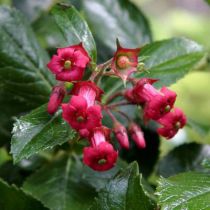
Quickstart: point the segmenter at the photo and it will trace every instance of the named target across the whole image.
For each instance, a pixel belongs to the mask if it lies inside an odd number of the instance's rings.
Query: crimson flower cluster
[[[145,148],[146,144],[142,130],[128,115],[120,110],[118,106],[129,105],[127,104],[142,106],[144,122],[146,123],[150,120],[154,120],[161,125],[157,130],[158,133],[168,139],[173,137],[177,132],[181,128],[186,124],[186,118],[182,111],[177,108],[173,108],[176,98],[176,93],[163,86],[159,91],[153,85],[157,80],[148,78],[136,79],[131,77],[131,74],[138,71],[138,55],[141,48],[131,49],[123,48],[117,41],[117,50],[112,59],[103,64],[97,66],[88,80],[83,80],[84,74],[87,67],[91,65],[91,59],[82,44],[80,44],[58,49],[57,54],[53,56],[47,66],[54,75],[58,82],[52,91],[48,104],[48,113],[52,115],[57,111],[60,106],[62,107],[62,117],[71,127],[77,131],[81,138],[88,140],[89,146],[83,148],[83,163],[97,171],[104,171],[113,167],[117,161],[118,151],[112,146],[110,137],[112,130],[117,140],[122,148],[129,149],[129,144],[128,131],[131,138],[140,149]],[[108,98],[106,102],[101,103],[103,92],[97,84],[102,76],[115,76],[121,78],[124,84],[130,81],[134,87],[116,92]],[[108,128],[102,124],[103,113],[107,113],[113,123],[113,128]],[[128,128],[118,121],[112,112],[117,112],[123,116],[129,121]],[[121,97],[124,100],[113,103],[111,102],[117,97]],[[65,85],[67,82],[72,84],[71,90],[67,90]],[[63,103],[64,96],[70,96],[68,103]]]

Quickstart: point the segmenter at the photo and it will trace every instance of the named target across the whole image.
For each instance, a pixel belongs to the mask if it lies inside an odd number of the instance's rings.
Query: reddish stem
[[[106,102],[106,104],[108,104],[113,100],[119,96],[123,96],[123,92],[121,91],[117,91],[119,92],[116,92],[108,97],[108,98]]]
[[[130,117],[126,114],[123,112],[119,110],[114,110],[117,112],[127,119],[128,121],[132,121]]]
[[[117,121],[117,119],[115,117],[108,108],[105,108],[105,110],[113,122],[113,123]]]
[[[132,103],[125,101],[121,101],[123,102],[118,102],[111,104],[107,106],[108,109],[112,109],[118,106],[130,105],[134,105]]]

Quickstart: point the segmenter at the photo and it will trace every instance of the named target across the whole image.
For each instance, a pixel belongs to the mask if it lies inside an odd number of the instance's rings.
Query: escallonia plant
[[[0,210],[40,210],[44,209],[57,210],[166,210],[188,210],[209,209],[210,183],[209,169],[210,165],[209,156],[210,147],[204,137],[209,129],[190,119],[191,115],[181,110],[181,103],[190,102],[190,108],[194,107],[193,100],[171,85],[175,84],[192,70],[209,69],[205,48],[191,39],[180,37],[170,38],[158,41],[153,39],[149,23],[145,15],[130,0],[72,0],[70,5],[48,0],[53,4],[38,17],[24,18],[24,15],[35,15],[28,7],[38,1],[15,1],[14,7],[0,6],[0,196]],[[196,142],[186,143],[195,140],[189,135],[192,129],[196,132]],[[198,78],[193,85],[197,91],[200,82]],[[197,137],[202,132],[202,143],[198,143]],[[198,110],[199,119],[204,115]],[[185,143],[181,146],[177,145],[181,140]],[[207,117],[207,109],[203,108],[204,112]]]
[[[82,43],[75,45],[57,49],[57,54],[53,56],[47,66],[50,71],[54,74],[58,83],[53,88],[48,105],[48,113],[52,115],[57,111],[60,106],[62,107],[62,117],[69,125],[79,133],[81,139],[87,139],[90,146],[83,148],[83,163],[93,169],[99,171],[103,171],[111,169],[116,163],[119,152],[115,150],[110,139],[111,132],[113,132],[116,139],[122,148],[129,150],[129,143],[128,132],[139,149],[143,149],[147,146],[144,138],[144,134],[140,126],[131,119],[128,113],[119,110],[119,107],[124,105],[139,106],[143,111],[143,120],[146,125],[151,119],[160,125],[157,131],[158,134],[168,139],[172,138],[178,131],[179,129],[184,127],[186,123],[186,118],[183,112],[174,106],[175,101],[177,96],[175,92],[164,86],[158,91],[153,85],[158,79],[145,78],[137,79],[132,76],[139,71],[139,66],[143,64],[138,63],[138,58],[141,48],[131,49],[123,48],[117,39],[117,49],[113,57],[109,60],[102,64],[96,65],[92,69],[92,73],[87,80],[83,80],[87,66],[91,64],[91,59],[84,47]],[[102,103],[101,99],[103,95],[103,90],[98,86],[98,82],[105,76],[114,76],[123,81],[124,87],[119,91],[115,91],[107,100]],[[109,128],[102,124],[103,112],[104,110],[111,119],[113,127]],[[128,128],[117,120],[112,112],[117,112],[125,118],[128,122]],[[67,103],[61,103],[66,95],[71,97]],[[66,83],[72,83],[71,90],[66,89]],[[127,83],[131,84],[131,88],[126,88]],[[112,101],[118,97],[117,103]]]

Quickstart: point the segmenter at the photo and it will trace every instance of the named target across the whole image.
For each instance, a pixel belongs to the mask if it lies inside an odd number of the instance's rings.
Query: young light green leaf
[[[49,94],[54,83],[53,75],[45,68],[48,58],[45,51],[40,48],[31,29],[29,25],[25,19],[16,9],[5,7],[0,7],[0,81],[2,86],[6,92],[13,94],[15,101],[21,101],[34,107],[46,102],[48,99]]]
[[[27,179],[23,187],[23,189],[34,197],[41,201],[44,205],[48,207],[52,210],[82,210],[88,209],[96,195],[94,188],[90,187],[87,182],[83,180],[83,166],[81,162],[77,159],[78,157],[73,158],[67,157],[63,157],[62,159],[55,161],[44,167]]]
[[[55,19],[55,21],[60,29],[62,33],[67,45],[80,44],[78,43],[82,42],[86,50],[87,50],[93,61],[96,61],[96,48],[94,40],[90,30],[86,22],[76,9],[72,6],[70,6],[62,4],[58,4],[52,9],[52,13]]]
[[[179,173],[191,170],[200,171],[205,171],[205,170],[202,166],[202,162],[204,158],[210,158],[210,145],[206,145],[194,143],[189,143],[191,144],[184,144],[178,147],[171,151],[159,162],[158,167],[158,174],[164,177],[168,177],[176,174]]]
[[[112,180],[111,180],[99,194],[95,202],[91,208],[89,209],[94,210],[120,210],[124,209],[131,210],[153,210],[155,206],[153,202],[148,193],[144,188],[143,184],[142,183],[142,177],[139,173],[138,166],[138,164],[134,162],[134,163],[130,164],[125,170],[120,173]]]
[[[159,201],[158,202],[161,207],[161,210],[182,210],[209,209],[210,207],[210,175],[202,173],[194,172],[183,173],[169,178],[168,179],[162,178],[159,180],[159,184],[157,189],[157,193]]]
[[[0,194],[1,192],[0,201],[0,209],[3,210],[30,210],[47,210],[41,203],[30,196],[26,194],[21,190],[13,186],[10,186],[2,180],[0,178]]]
[[[125,0],[118,1],[106,0],[84,0],[83,3],[83,8],[85,15],[87,18],[88,22],[94,31],[94,34],[97,38],[101,42],[107,47],[111,49],[114,52],[116,48],[115,42],[118,37],[123,46],[131,47],[135,48],[151,41],[151,33],[149,25],[147,20],[141,11],[133,4],[129,1]]]
[[[27,158],[36,153],[42,150],[49,149],[57,145],[61,145],[65,142],[74,138],[76,132],[62,119],[60,110],[54,116],[50,116],[47,112],[46,104],[34,110],[30,113],[18,119],[14,125],[11,146],[11,151],[15,163],[19,161],[24,158]]]

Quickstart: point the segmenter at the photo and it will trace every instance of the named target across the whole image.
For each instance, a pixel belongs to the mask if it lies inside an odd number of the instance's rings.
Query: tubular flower
[[[116,75],[120,77],[123,81],[125,83],[130,74],[136,71],[137,71],[138,59],[138,55],[140,51],[140,48],[132,49],[125,48],[121,47],[118,41],[117,42],[117,50],[113,58],[112,62],[111,67],[115,74]]]
[[[55,86],[52,91],[48,104],[47,110],[49,114],[54,114],[58,109],[62,102],[66,92],[64,87],[62,86]]]
[[[88,107],[87,101],[83,97],[79,96],[72,96],[69,103],[67,104],[62,104],[63,113],[63,117],[71,126],[73,128],[77,130],[85,129],[90,130],[101,125],[102,114],[101,113],[101,107],[97,105],[92,106]]]
[[[114,122],[114,124],[113,131],[119,143],[123,148],[128,149],[129,149],[129,142],[126,128],[119,122],[118,121]]]
[[[99,171],[103,171],[107,170],[111,168],[115,165],[118,155],[118,152],[114,150],[113,146],[108,142],[106,141],[109,137],[110,131],[108,128],[104,127],[99,127],[94,129],[93,133],[91,139],[90,137],[91,146],[87,147],[84,148],[83,153],[83,163],[90,167],[94,170]]]
[[[146,120],[150,119],[157,120],[164,116],[167,113],[173,108],[176,98],[176,93],[170,90],[165,87],[163,87],[160,92],[160,93],[155,94],[154,92],[152,93],[151,94],[151,99],[146,102],[144,109],[144,119]]]
[[[173,111],[168,113],[163,117],[158,120],[158,122],[163,126],[159,128],[158,127],[157,131],[160,135],[168,139],[172,138],[178,131],[179,129],[184,127],[186,123],[186,117],[183,112],[180,109],[176,108],[175,107]]]
[[[75,45],[63,48],[59,48],[57,51],[57,55],[54,55],[51,60],[47,65],[51,72],[56,75],[56,79],[62,81],[68,81],[68,82],[81,80],[83,76],[85,68],[90,61],[91,60],[88,54],[84,48],[83,47],[81,42],[79,45]]]
[[[75,83],[75,84],[71,92],[72,96],[73,95],[81,96],[86,99],[88,106],[93,106],[95,102],[95,100],[100,101],[101,97],[101,96],[103,93],[103,91],[94,83],[90,81],[83,81]]]
[[[144,105],[143,104],[147,101],[150,100],[154,95],[158,95],[159,94],[158,90],[157,90],[151,85],[154,83],[159,80],[155,79],[147,78],[143,78],[139,80],[138,80],[135,85],[132,91],[133,97],[135,101],[135,103]]]
[[[144,137],[144,135],[141,129],[137,124],[133,123],[132,122],[129,126],[129,132],[131,136],[131,137],[136,144],[140,149],[143,148],[147,147],[146,146],[146,143]]]

